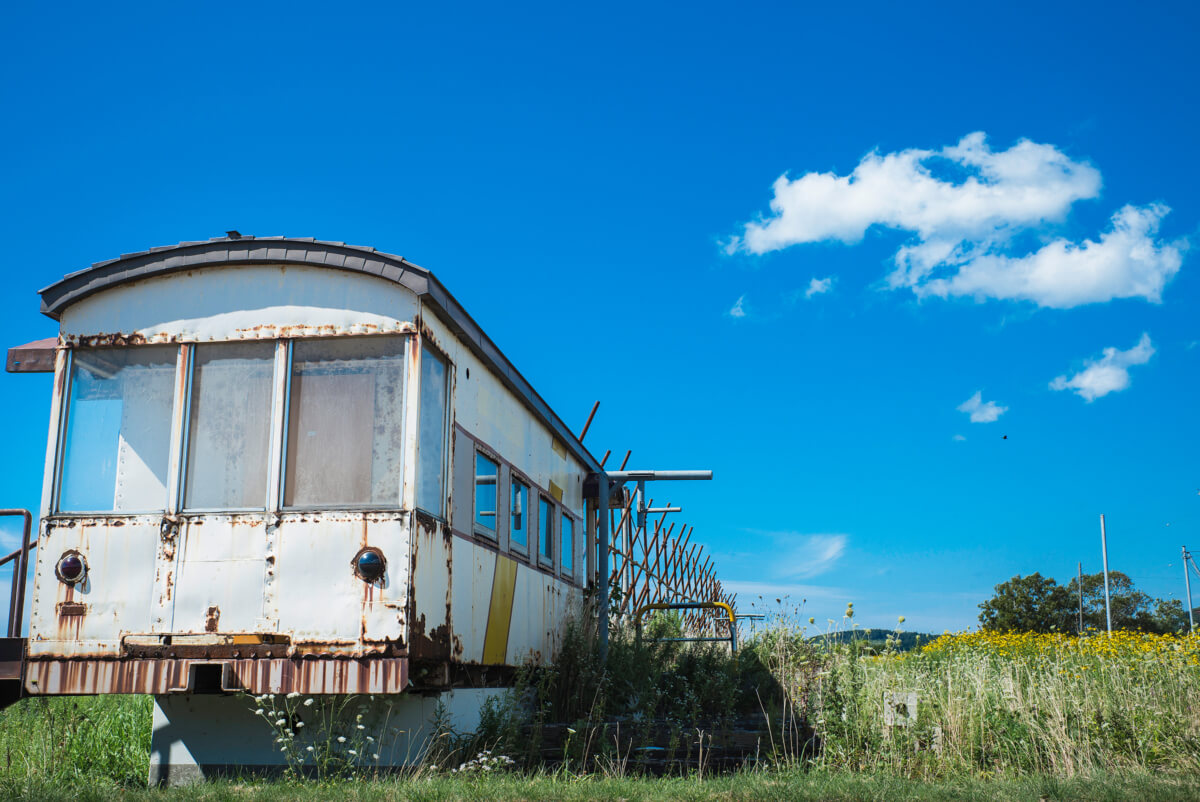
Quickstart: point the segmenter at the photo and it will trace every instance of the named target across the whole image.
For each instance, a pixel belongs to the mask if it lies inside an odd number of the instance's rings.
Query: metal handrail
[[[0,517],[9,516],[23,516],[24,522],[21,548],[0,559],[0,567],[15,560],[11,590],[8,631],[8,637],[20,637],[21,632],[28,563],[28,553],[37,543],[36,539],[31,542],[32,514],[27,509],[0,509]]]
[[[642,618],[645,613],[650,611],[684,609],[723,609],[728,616],[729,628],[730,633],[728,637],[667,638],[655,639],[651,642],[728,642],[731,647],[731,654],[737,654],[737,639],[736,616],[731,606],[724,602],[710,602],[668,603],[652,603],[644,605],[634,612],[634,617],[638,641],[642,639]]]

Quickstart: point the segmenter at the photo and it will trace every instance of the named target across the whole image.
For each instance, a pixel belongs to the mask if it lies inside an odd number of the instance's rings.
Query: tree
[[[1035,573],[1026,577],[1018,576],[995,586],[993,598],[980,604],[980,622],[983,629],[1004,631],[1009,630],[1044,632],[1076,632],[1079,628],[1079,587],[1083,589],[1083,630],[1105,631],[1107,627],[1105,609],[1103,573],[1084,574],[1081,581],[1074,577],[1066,587],[1059,586],[1054,579]],[[1187,612],[1178,600],[1155,599],[1135,588],[1129,576],[1119,571],[1109,571],[1109,602],[1113,629],[1126,629],[1157,633],[1174,633],[1187,629]]]
[[[993,598],[980,604],[981,612],[979,618],[983,629],[1000,631],[1013,630],[1045,632],[1074,630],[1071,624],[1072,608],[1071,597],[1065,588],[1058,585],[1054,579],[1035,573],[1026,577],[1018,576],[995,586]]]
[[[1157,601],[1134,588],[1132,580],[1121,571],[1109,571],[1109,594],[1113,628],[1154,631],[1152,608]],[[1104,602],[1104,573],[1084,574],[1082,580],[1083,591],[1084,627],[1099,630],[1107,630],[1107,624]],[[1077,629],[1079,580],[1073,578],[1066,588],[1075,604],[1076,622],[1072,629]]]

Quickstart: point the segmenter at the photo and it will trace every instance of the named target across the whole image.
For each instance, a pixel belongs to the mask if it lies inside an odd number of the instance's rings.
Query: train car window
[[[444,512],[444,499],[447,398],[447,376],[446,363],[427,347],[422,347],[421,363],[418,456],[418,479],[416,489],[417,507],[441,518]]]
[[[569,576],[573,575],[574,537],[574,521],[571,517],[564,513],[561,519],[561,560],[563,573]]]
[[[187,466],[184,501],[188,509],[261,509],[265,507],[269,454],[275,342],[263,341],[197,345],[194,352],[187,440]]]
[[[288,507],[398,506],[401,480],[405,337],[350,337],[346,338],[295,341],[292,352],[283,504]]]
[[[70,512],[155,512],[165,510],[176,360],[179,349],[173,345],[120,348],[78,348],[73,351],[65,425],[58,510]]]
[[[517,550],[524,552],[528,549],[528,536],[529,486],[514,477],[511,484],[510,533],[510,541]]]
[[[477,451],[476,455],[475,484],[475,522],[477,527],[494,537],[496,532],[498,471],[497,463]]]
[[[554,508],[553,502],[544,496],[540,496],[539,501],[539,558],[546,561],[552,561],[552,551]]]

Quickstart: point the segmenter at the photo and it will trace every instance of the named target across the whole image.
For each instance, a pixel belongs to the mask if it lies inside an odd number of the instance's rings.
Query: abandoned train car
[[[253,693],[384,694],[503,684],[512,666],[552,659],[567,621],[578,613],[595,569],[595,504],[584,497],[585,481],[600,465],[429,270],[372,249],[304,239],[241,237],[226,237],[159,248],[96,264],[42,290],[42,311],[60,323],[58,340],[28,347],[9,362],[55,371],[24,684],[27,694],[145,693],[159,695],[241,690]]]

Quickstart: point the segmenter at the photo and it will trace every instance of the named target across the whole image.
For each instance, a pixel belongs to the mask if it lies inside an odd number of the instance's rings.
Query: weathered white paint
[[[70,338],[114,333],[135,334],[154,340],[212,341],[277,337],[280,328],[311,336],[327,333],[374,333],[405,330],[417,312],[416,294],[393,282],[361,274],[315,267],[247,265],[212,267],[145,279],[92,295],[66,308],[61,317],[61,333]]]
[[[150,755],[149,784],[185,785],[230,772],[235,766],[244,770],[283,769],[288,763],[275,740],[276,734],[264,717],[256,714],[253,696],[197,695],[155,697]],[[505,692],[497,689],[458,689],[428,696],[362,697],[352,700],[329,735],[353,738],[356,732],[369,733],[375,741],[364,745],[376,752],[365,752],[363,764],[384,767],[400,767],[421,763],[437,733],[434,719],[440,704],[449,725],[459,732],[476,731],[484,702]],[[302,714],[308,710],[301,702],[292,701]],[[285,704],[283,697],[276,697],[275,704]],[[312,724],[299,732],[314,730]],[[359,722],[366,729],[357,731]]]
[[[496,553],[449,532],[445,525],[417,523],[411,511],[416,497],[419,357],[423,338],[450,360],[449,418],[544,490],[561,488],[563,505],[578,516],[583,514],[582,487],[586,471],[503,383],[427,309],[418,319],[418,300],[410,290],[381,278],[322,268],[240,265],[204,268],[118,286],[75,303],[63,311],[61,331],[65,344],[114,333],[154,342],[205,342],[261,338],[421,332],[408,340],[399,510],[387,511],[281,510],[277,483],[271,482],[266,511],[178,513],[184,395],[176,395],[173,414],[167,516],[50,517],[43,525],[48,537],[38,551],[31,626],[31,655],[118,657],[126,635],[217,632],[287,634],[298,653],[364,654],[384,643],[410,643],[409,599],[422,634],[448,633],[453,661],[481,663],[492,595]],[[581,591],[556,578],[523,564],[518,568],[507,654],[510,665],[533,659],[548,661],[559,648],[563,623],[580,612]],[[285,348],[277,349],[270,461],[272,478],[283,473]],[[464,461],[447,472],[447,495],[464,492],[460,474],[466,472],[466,498],[454,498],[454,509],[466,508],[469,533],[474,450],[464,437],[465,448],[447,449],[447,459]],[[84,552],[91,568],[88,582],[73,591],[54,577],[54,565],[66,547]],[[44,516],[50,514],[60,406],[67,362],[60,353],[46,471]],[[383,583],[369,586],[354,575],[350,560],[364,545],[381,549],[388,562]],[[84,615],[62,618],[59,606],[72,591],[88,606]],[[577,523],[574,563],[581,566],[585,528]],[[508,469],[498,489],[501,509],[507,507]],[[504,518],[497,529],[499,549],[509,549]],[[531,527],[529,548],[536,554],[537,533]],[[175,389],[184,387],[182,362]]]

